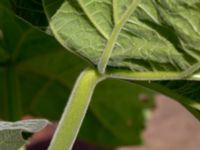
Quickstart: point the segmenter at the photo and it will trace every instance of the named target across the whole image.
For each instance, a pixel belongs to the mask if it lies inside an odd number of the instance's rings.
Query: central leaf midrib
[[[135,10],[140,2],[140,0],[133,0],[133,1],[130,6],[120,19],[116,24],[113,30],[109,40],[108,40],[105,48],[98,64],[98,69],[100,73],[104,73],[110,57],[113,49],[115,45],[119,35],[121,31],[121,30],[128,19]]]
[[[113,19],[115,24],[117,24],[118,15],[117,6],[117,1],[116,0],[112,0],[113,10]]]

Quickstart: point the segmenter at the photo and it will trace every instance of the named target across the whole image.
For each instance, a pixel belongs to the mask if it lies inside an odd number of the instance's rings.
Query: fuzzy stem
[[[64,112],[60,121],[58,127],[50,145],[48,149],[49,150],[71,150],[78,133],[84,117],[88,108],[90,101],[92,95],[95,87],[99,81],[103,79],[103,77],[93,69],[85,69],[81,74],[77,80],[70,97]]]

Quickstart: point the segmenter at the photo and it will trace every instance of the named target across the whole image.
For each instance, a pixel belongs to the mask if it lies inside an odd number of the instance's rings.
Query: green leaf
[[[184,0],[171,0],[167,1],[163,0],[158,1],[154,0],[147,1],[145,0],[115,0],[117,1],[107,0],[98,1],[96,0],[79,0],[75,1],[71,0],[65,0],[61,6],[50,19],[50,23],[51,29],[57,39],[63,46],[71,51],[88,59],[93,63],[97,65],[100,72],[104,72],[107,65],[108,67],[117,68],[115,72],[118,76],[118,71],[125,71],[129,74],[119,74],[125,79],[128,75],[128,79],[132,77],[132,72],[136,72],[143,73],[141,78],[145,80],[146,78],[158,80],[163,78],[163,74],[168,73],[165,77],[167,79],[178,79],[192,75],[195,71],[199,70],[200,52],[199,45],[200,37],[199,39],[200,27],[198,21],[200,19],[199,10],[199,0],[194,0],[190,1]],[[49,0],[44,0],[48,15],[48,9],[53,2]],[[181,71],[185,71],[181,75]],[[157,74],[161,72],[160,76]],[[148,74],[151,74],[150,78]],[[135,75],[132,78],[135,79]],[[51,12],[49,16],[53,13]]]
[[[16,150],[18,149],[25,144],[26,141],[23,139],[22,132],[27,132],[34,133],[39,131],[45,127],[47,126],[48,122],[47,120],[37,119],[33,119],[35,120],[29,120],[14,122],[6,122],[0,121],[0,149],[5,150]]]

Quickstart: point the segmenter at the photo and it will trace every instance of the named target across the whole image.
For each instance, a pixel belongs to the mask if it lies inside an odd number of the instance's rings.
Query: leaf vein
[[[102,55],[98,64],[98,69],[100,73],[104,73],[110,57],[112,53],[112,49],[113,50],[118,38],[120,32],[124,25],[128,19],[132,14],[135,10],[140,2],[140,0],[133,0],[133,1],[125,13],[119,21],[115,26],[113,30],[110,38],[107,43]]]
[[[83,3],[82,0],[80,0],[78,1],[82,9],[89,20],[99,33],[107,40],[109,39],[109,35],[105,33],[103,29],[98,25],[98,23],[93,20],[91,14],[87,11],[86,7]]]

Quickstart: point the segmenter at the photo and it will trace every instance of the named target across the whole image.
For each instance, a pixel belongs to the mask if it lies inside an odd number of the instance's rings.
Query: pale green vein
[[[196,63],[181,73],[180,76],[182,79],[192,76],[194,73],[200,69],[200,62],[198,62]]]
[[[133,1],[127,10],[123,15],[122,17],[115,26],[112,32],[110,39],[109,39],[105,48],[98,64],[98,69],[100,73],[104,73],[110,57],[112,53],[112,51],[115,45],[120,32],[126,22],[131,15],[135,10],[140,2],[140,0],[133,0]]]
[[[153,72],[157,71],[157,70],[153,63],[149,61],[148,62],[151,67]]]
[[[112,0],[113,8],[113,18],[114,24],[117,24],[118,16],[117,5],[117,1],[116,0]]]
[[[165,72],[161,71],[155,72],[133,72],[129,71],[115,70],[109,70],[107,74],[108,77],[113,78],[129,80],[139,81],[146,80],[152,81],[167,80],[183,80],[184,77],[184,80],[188,80],[199,81],[200,79],[200,74],[194,74],[194,73],[200,66],[200,62],[199,62],[187,70],[183,72]],[[192,72],[191,74],[187,72]]]
[[[78,0],[79,4],[84,12],[86,16],[87,16],[90,21],[101,35],[107,40],[109,39],[109,35],[106,33],[104,31],[99,25],[96,21],[94,21],[92,17],[90,12],[87,11],[89,10],[87,10],[85,5],[82,0]]]
[[[183,42],[181,40],[181,44],[182,46],[184,51],[190,56],[198,61],[200,61],[200,57],[194,53],[194,52],[190,50],[186,47],[187,45]]]
[[[142,5],[138,5],[138,7],[144,11],[152,20],[158,24],[160,24],[156,18],[144,7]]]
[[[197,28],[192,22],[190,19],[185,16],[181,15],[180,14],[180,18],[184,18],[182,19],[184,20],[189,24],[187,25],[191,26],[191,28],[199,37],[200,35],[200,34]]]

